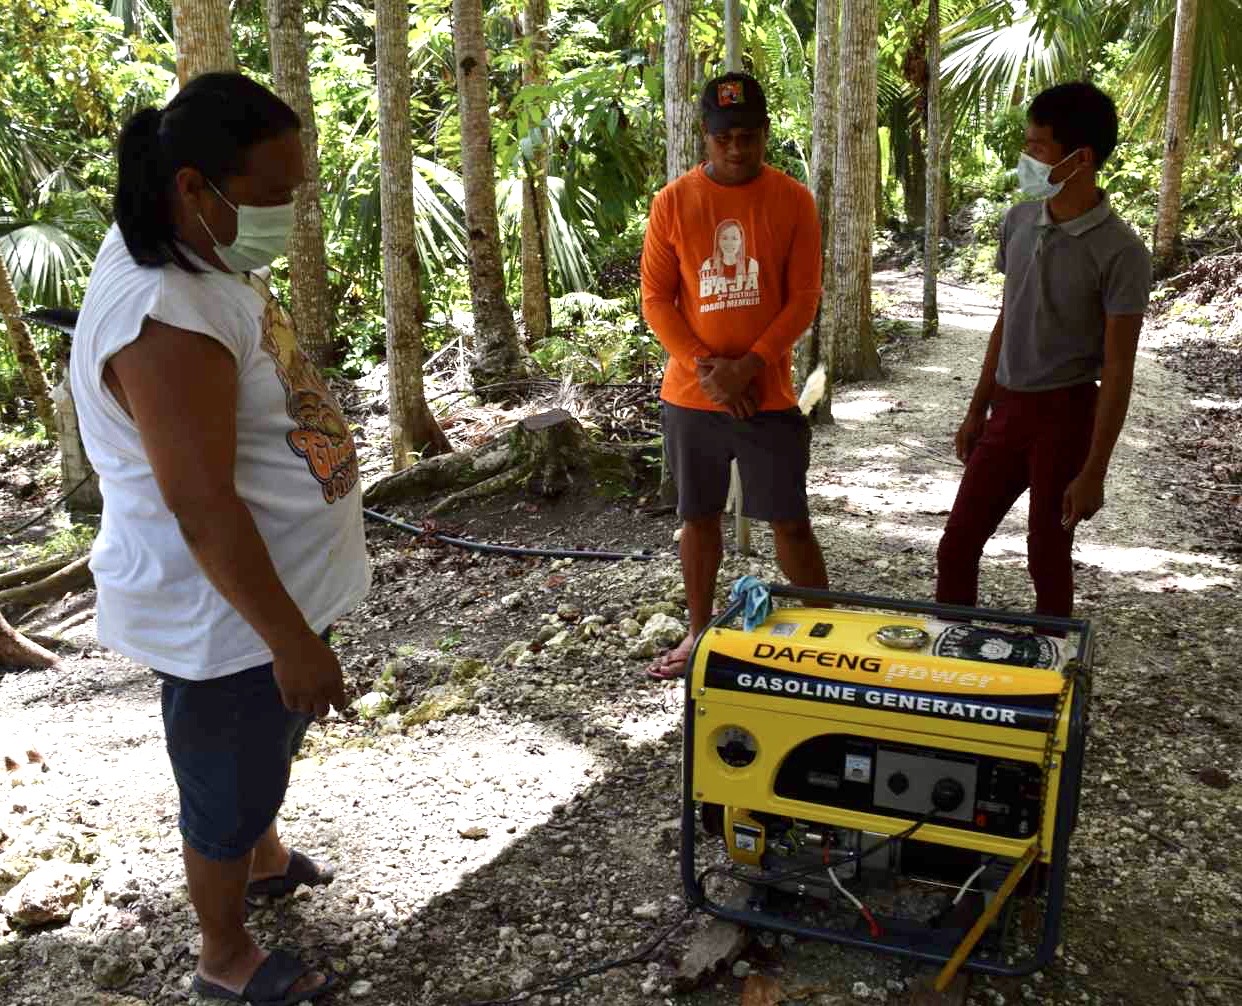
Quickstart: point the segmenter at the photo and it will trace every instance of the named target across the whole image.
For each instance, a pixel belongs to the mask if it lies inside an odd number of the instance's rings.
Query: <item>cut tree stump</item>
[[[51,575],[27,584],[0,591],[0,605],[11,604],[32,604],[62,595],[89,585],[94,581],[89,566],[90,554],[81,556]]]
[[[400,500],[421,499],[445,493],[449,494],[426,512],[431,516],[460,504],[515,489],[550,500],[576,488],[604,495],[619,495],[632,486],[635,473],[626,452],[592,443],[585,430],[567,411],[557,409],[530,416],[519,422],[507,435],[470,451],[435,457],[383,479],[369,487],[364,494],[364,504],[368,506]]]
[[[0,613],[0,667],[19,668],[23,669],[52,667],[57,665],[59,658],[48,650],[26,638],[15,630]]]

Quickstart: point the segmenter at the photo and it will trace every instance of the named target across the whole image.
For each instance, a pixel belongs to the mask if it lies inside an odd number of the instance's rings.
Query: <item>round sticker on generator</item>
[[[954,624],[945,629],[937,638],[933,647],[933,654],[938,656],[1032,668],[1052,668],[1057,664],[1058,654],[1056,644],[1046,636],[964,624]]]

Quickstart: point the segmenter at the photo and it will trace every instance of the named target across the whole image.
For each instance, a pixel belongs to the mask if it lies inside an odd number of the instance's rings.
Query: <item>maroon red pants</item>
[[[968,459],[965,472],[937,552],[938,574],[936,595],[938,602],[974,606],[977,602],[979,562],[985,544],[1023,491],[1030,489],[1028,529],[1028,568],[1035,587],[1038,614],[1070,616],[1073,604],[1072,533],[1061,526],[1063,494],[1086,460],[1093,432],[1097,390],[1093,381],[1071,387],[1041,392],[1017,392],[999,388],[982,435]]]

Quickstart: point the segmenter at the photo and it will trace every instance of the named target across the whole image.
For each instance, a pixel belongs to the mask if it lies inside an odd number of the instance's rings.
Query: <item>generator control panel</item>
[[[775,796],[839,808],[916,819],[934,810],[937,824],[1009,838],[1029,838],[1040,823],[1041,771],[1035,763],[897,743],[854,735],[830,734],[811,738],[790,751],[776,775]]]

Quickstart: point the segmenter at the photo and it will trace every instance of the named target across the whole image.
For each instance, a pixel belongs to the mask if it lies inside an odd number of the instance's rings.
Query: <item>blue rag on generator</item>
[[[744,600],[743,617],[743,624],[745,631],[752,631],[765,622],[772,609],[772,601],[769,588],[758,578],[752,575],[747,575],[736,581],[731,590],[730,599],[735,602],[740,599]]]

